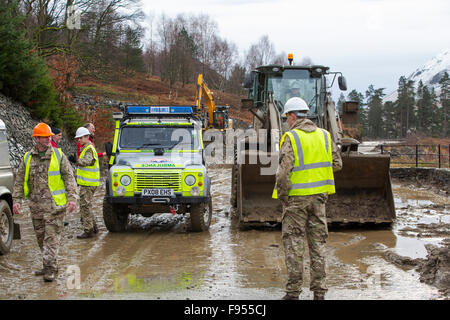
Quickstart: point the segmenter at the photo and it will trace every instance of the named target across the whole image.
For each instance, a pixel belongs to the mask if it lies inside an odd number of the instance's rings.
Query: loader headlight
[[[185,183],[189,186],[191,186],[195,184],[196,180],[196,178],[192,175],[187,175],[185,178]]]
[[[131,183],[131,178],[127,175],[123,175],[122,177],[121,175],[120,181],[122,185],[127,186]]]
[[[200,194],[200,189],[197,187],[192,187],[190,191],[190,193],[194,196],[199,196]]]

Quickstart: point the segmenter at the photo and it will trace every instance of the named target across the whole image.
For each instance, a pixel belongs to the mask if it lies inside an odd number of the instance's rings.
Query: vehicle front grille
[[[176,192],[182,192],[182,181],[181,172],[158,172],[155,170],[144,170],[142,171],[136,171],[134,177],[135,184],[134,191],[136,192],[140,192],[144,189],[157,188],[163,188],[172,189]]]

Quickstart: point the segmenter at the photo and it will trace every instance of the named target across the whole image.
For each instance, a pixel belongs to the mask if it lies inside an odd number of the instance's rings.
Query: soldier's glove
[[[75,154],[73,154],[69,156],[68,159],[69,161],[75,164],[77,160],[76,159]]]

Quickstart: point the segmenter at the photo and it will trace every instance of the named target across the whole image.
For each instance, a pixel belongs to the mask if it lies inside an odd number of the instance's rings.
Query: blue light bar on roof
[[[130,114],[150,115],[155,114],[176,114],[180,115],[187,114],[192,114],[193,110],[192,106],[127,106],[127,113]]]
[[[150,107],[148,106],[127,106],[127,113],[132,114],[149,114],[150,112]]]
[[[173,113],[180,114],[192,114],[193,112],[192,107],[190,106],[173,106],[169,108],[171,109],[170,111],[173,115]]]

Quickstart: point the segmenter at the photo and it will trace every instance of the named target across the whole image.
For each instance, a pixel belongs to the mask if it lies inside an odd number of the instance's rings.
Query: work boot
[[[298,294],[297,296],[286,293],[286,294],[283,298],[282,296],[282,300],[299,300]]]
[[[42,269],[35,271],[34,274],[36,276],[43,276],[45,273],[45,268],[42,268]],[[56,269],[56,273],[58,273],[58,269]]]
[[[54,281],[57,272],[53,269],[50,268],[45,270],[45,273],[43,278],[45,282],[50,282]]]
[[[78,240],[79,239],[82,239],[93,238],[95,235],[94,231],[92,230],[88,231],[84,231],[81,235],[77,235]]]
[[[43,269],[41,269],[34,272],[35,277],[36,276],[43,276],[45,274],[45,270]]]
[[[325,293],[323,292],[314,292],[314,300],[325,300],[324,295],[325,297]]]

